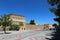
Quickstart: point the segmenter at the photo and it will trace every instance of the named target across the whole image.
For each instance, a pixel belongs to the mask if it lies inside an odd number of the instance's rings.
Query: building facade
[[[44,24],[44,28],[42,29],[48,29],[55,28],[55,27],[51,25],[53,24]]]
[[[38,25],[36,25],[26,24],[26,20],[25,22],[26,17],[21,15],[11,14],[9,14],[10,18],[12,22],[12,24],[19,25],[20,30],[22,31],[23,30],[42,30],[46,29],[55,28],[50,24]],[[20,25],[20,23],[23,23],[23,26]],[[8,27],[7,29],[9,30]]]
[[[19,26],[20,28],[20,30],[42,30],[46,29],[55,28],[50,24],[38,25],[34,25],[26,24],[25,20],[25,16],[18,15],[14,14],[10,14],[10,19],[12,19],[12,23],[15,24],[19,25],[20,22],[24,23],[23,24],[23,26]]]
[[[19,25],[20,29],[25,29],[25,23],[26,25],[25,20],[25,16],[13,14],[9,14],[11,21],[12,19],[12,24],[20,25],[20,23],[23,23],[23,26],[20,26]]]

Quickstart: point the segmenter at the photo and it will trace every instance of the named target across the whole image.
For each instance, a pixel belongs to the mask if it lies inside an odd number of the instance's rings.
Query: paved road
[[[39,30],[35,30],[31,31],[26,31],[22,32],[18,31],[12,31],[12,33],[10,34],[0,34],[0,40],[47,40],[44,38],[51,38],[53,36],[48,36],[54,31],[47,30],[37,31]]]

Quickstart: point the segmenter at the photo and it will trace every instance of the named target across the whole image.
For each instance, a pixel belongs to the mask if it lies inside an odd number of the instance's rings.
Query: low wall
[[[43,26],[39,25],[30,25],[26,24],[26,30],[42,30],[43,28]]]

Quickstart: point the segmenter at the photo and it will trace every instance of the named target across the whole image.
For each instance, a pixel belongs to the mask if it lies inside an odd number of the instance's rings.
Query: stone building
[[[25,16],[13,14],[9,14],[11,21],[12,19],[12,24],[20,25],[18,24],[21,22],[22,22],[24,26],[19,26],[20,28],[20,30],[41,30],[42,29],[41,25],[34,25],[26,24],[25,20]]]
[[[20,26],[19,25],[20,29],[23,29],[24,31],[25,27],[25,23],[26,25],[25,20],[25,16],[13,14],[9,14],[11,21],[12,19],[12,24],[20,25],[18,24],[23,23],[23,26],[22,27]]]
[[[26,24],[26,17],[21,15],[11,14],[9,14],[10,18],[12,22],[12,24],[20,25],[20,23],[23,23],[23,26],[19,26],[20,30],[42,30],[46,29],[55,28],[50,24],[38,25],[34,25]],[[8,28],[7,27],[7,29],[8,29]]]
[[[34,25],[26,24],[25,20],[26,20],[25,16],[13,14],[9,14],[10,18],[11,19],[13,24],[19,25],[20,22],[24,23],[23,24],[23,26],[19,26],[20,28],[20,30],[42,30],[46,29],[55,28],[50,24],[38,25]]]
[[[51,25],[53,24],[44,24],[44,28],[42,29],[48,29],[55,28],[55,27]]]
[[[14,14],[9,14],[10,18],[11,19],[13,24],[15,24],[19,25],[20,21],[21,22],[25,25],[25,16],[18,15]]]

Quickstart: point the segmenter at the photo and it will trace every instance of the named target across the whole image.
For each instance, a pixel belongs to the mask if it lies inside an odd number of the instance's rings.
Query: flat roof
[[[16,14],[12,14],[14,13],[10,14],[7,15],[13,15],[25,17],[25,16],[20,15]]]

